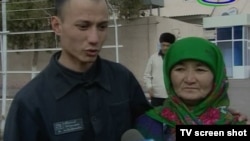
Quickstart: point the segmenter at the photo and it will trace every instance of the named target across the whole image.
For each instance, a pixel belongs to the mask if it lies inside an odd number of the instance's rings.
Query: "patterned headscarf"
[[[163,69],[165,86],[169,96],[164,102],[163,106],[157,107],[147,112],[147,115],[159,121],[168,125],[173,128],[177,125],[183,124],[186,125],[211,125],[234,124],[241,124],[241,122],[238,122],[238,117],[232,115],[228,110],[229,102],[228,93],[227,95],[228,87],[228,79],[226,75],[225,65],[222,54],[219,47],[205,39],[198,37],[188,37],[179,40],[172,44],[166,54],[164,58],[164,64]],[[181,61],[191,59],[205,63],[209,67],[212,72],[214,76],[214,82],[212,90],[204,100],[190,110],[176,94],[172,86],[170,78],[170,74],[172,69],[175,65]]]

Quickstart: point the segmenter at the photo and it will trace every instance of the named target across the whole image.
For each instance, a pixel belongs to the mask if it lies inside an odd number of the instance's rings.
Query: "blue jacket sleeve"
[[[5,125],[4,134],[4,141],[40,141],[41,139],[38,134],[38,124],[35,122],[34,118],[28,109],[22,104],[16,100],[14,100],[9,110]]]

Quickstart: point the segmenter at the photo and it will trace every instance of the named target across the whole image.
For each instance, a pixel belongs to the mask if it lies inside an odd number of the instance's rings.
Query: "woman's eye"
[[[182,67],[178,67],[174,68],[174,71],[183,71],[185,69]]]
[[[196,70],[201,72],[205,72],[209,70],[205,68],[197,68]]]

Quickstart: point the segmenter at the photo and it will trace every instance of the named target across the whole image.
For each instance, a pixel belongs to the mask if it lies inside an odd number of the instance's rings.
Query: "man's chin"
[[[82,62],[90,63],[94,63],[97,59],[97,56],[89,57],[89,56],[86,58],[82,59]]]

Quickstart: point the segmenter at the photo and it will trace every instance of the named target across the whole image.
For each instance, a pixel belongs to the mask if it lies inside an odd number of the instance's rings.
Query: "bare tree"
[[[143,0],[109,0],[110,4],[114,6],[118,10],[119,18],[124,19],[138,18],[140,14],[141,9],[143,9],[145,7],[143,3]]]
[[[54,10],[53,1],[54,0],[39,0],[35,1],[21,0],[10,0],[7,4],[7,30],[14,34],[8,35],[8,48],[11,49],[30,49],[47,48],[51,48],[55,46],[55,37],[54,33],[33,33],[37,31],[41,31],[50,30],[50,16]],[[33,54],[32,63],[32,68],[36,68],[38,59],[39,52],[34,50]],[[1,23],[2,25],[2,20]]]

